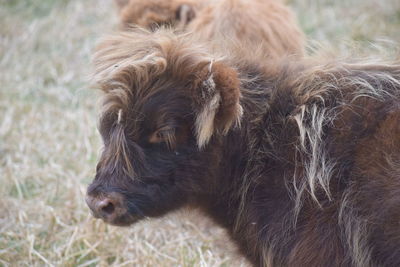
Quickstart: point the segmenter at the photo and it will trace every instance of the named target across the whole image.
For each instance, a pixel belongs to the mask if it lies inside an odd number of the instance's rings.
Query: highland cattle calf
[[[299,28],[294,15],[289,8],[279,0],[210,0],[206,1],[194,0],[130,0],[120,8],[120,19],[123,26],[136,25],[152,30],[164,25],[168,25],[186,32],[192,32],[202,42],[207,41],[209,46],[219,51],[239,54],[243,56],[256,56],[260,59],[274,59],[289,55],[300,57],[304,54],[304,37],[302,32]]]
[[[87,190],[87,202],[94,215],[111,224],[125,226],[132,224],[146,217],[158,217],[184,206],[200,209],[217,223],[226,229],[243,254],[256,266],[400,266],[400,66],[396,63],[347,63],[325,60],[317,62],[284,60],[280,63],[260,68],[258,63],[211,53],[199,44],[195,44],[189,35],[179,35],[163,30],[152,33],[136,30],[107,38],[99,47],[94,60],[96,71],[94,79],[104,92],[104,101],[99,130],[104,140],[104,150],[97,167],[96,177]]]

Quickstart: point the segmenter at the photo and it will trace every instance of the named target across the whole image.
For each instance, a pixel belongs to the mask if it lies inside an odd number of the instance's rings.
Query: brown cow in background
[[[87,202],[94,215],[113,225],[129,225],[147,217],[158,217],[184,206],[200,209],[228,231],[244,255],[256,266],[400,266],[400,63],[375,63],[371,62],[347,63],[328,59],[291,61],[285,59],[266,66],[237,55],[216,54],[197,42],[197,38],[187,34],[177,35],[164,29],[153,33],[135,29],[131,32],[122,32],[103,41],[95,55],[95,80],[104,92],[104,104],[99,128],[104,142],[104,150],[97,167],[96,177],[88,189]]]
[[[304,36],[298,26],[294,15],[289,8],[279,0],[210,0],[206,1],[192,0],[130,0],[120,4],[120,16],[121,22],[124,26],[137,25],[151,30],[163,25],[168,25],[186,32],[192,32],[201,41],[208,41],[211,48],[221,51],[256,57],[260,60],[268,60],[280,58],[287,55],[302,56],[304,52]]]

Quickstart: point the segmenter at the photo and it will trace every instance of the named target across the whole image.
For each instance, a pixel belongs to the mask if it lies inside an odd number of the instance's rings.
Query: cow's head
[[[203,194],[212,189],[221,158],[219,147],[221,137],[239,122],[242,111],[239,101],[240,96],[239,81],[235,70],[218,60],[213,59],[203,48],[191,42],[190,37],[161,30],[155,33],[151,33],[137,29],[133,32],[120,34],[109,38],[100,44],[94,58],[96,72],[94,79],[104,92],[103,111],[100,120],[99,130],[104,142],[104,148],[97,166],[96,177],[87,190],[87,202],[94,215],[109,223],[117,225],[128,225],[144,217],[156,217],[194,201],[198,194]]]
[[[199,5],[198,1],[188,0],[172,0],[174,1],[167,0],[131,0],[124,5],[121,5],[120,16],[121,21],[124,26],[137,25],[152,30],[154,30],[161,26],[170,26],[178,28],[183,28],[191,21],[195,18],[197,8],[198,10]]]

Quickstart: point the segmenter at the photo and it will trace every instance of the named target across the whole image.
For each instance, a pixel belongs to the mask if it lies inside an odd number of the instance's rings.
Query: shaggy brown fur
[[[279,58],[286,55],[294,55],[301,56],[304,52],[304,37],[296,22],[293,13],[279,0],[222,0],[218,1],[174,0],[132,0],[120,10],[120,17],[123,25],[135,24],[149,29],[153,29],[160,25],[171,25],[179,29],[183,29],[188,32],[194,32],[200,41],[206,41],[217,50],[234,52],[243,55],[258,54],[260,60],[264,59]]]
[[[138,25],[150,29],[154,29],[158,26],[165,25],[169,25],[182,28],[186,26],[195,16],[195,12],[203,7],[207,1],[185,0],[126,0],[121,3],[121,0],[115,0],[120,8],[119,12],[121,22],[124,26],[128,26],[132,24]]]
[[[221,58],[194,44],[190,36],[175,35],[165,31],[151,33],[138,30],[131,33],[122,33],[104,41],[95,55],[96,81],[106,94],[100,128],[105,145],[95,179],[88,189],[87,201],[96,216],[111,224],[128,225],[146,217],[157,217],[186,205],[198,208],[228,230],[244,255],[257,266],[400,266],[400,64],[376,63],[351,64],[333,61],[317,62],[285,62],[260,68],[257,63],[229,57]]]

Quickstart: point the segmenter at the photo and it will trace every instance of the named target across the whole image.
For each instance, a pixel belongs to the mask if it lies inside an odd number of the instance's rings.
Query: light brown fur
[[[184,28],[195,16],[195,12],[201,9],[207,1],[201,2],[203,1],[190,0],[119,0],[115,0],[119,8],[119,15],[122,26],[137,25],[149,29],[155,28],[162,25],[171,25],[171,26]],[[120,2],[124,1],[124,3]]]
[[[202,1],[188,0],[170,0],[166,1],[154,0],[147,1],[137,0],[130,0],[129,4],[122,8],[120,14],[121,21],[123,25],[135,24],[152,30],[157,25],[170,25],[178,29],[188,32],[193,32],[200,42],[207,42],[208,46],[227,55],[236,54],[242,57],[255,57],[260,61],[280,58],[287,55],[302,56],[304,52],[304,36],[298,26],[294,15],[288,7],[278,0],[253,0],[249,1],[241,0]]]

